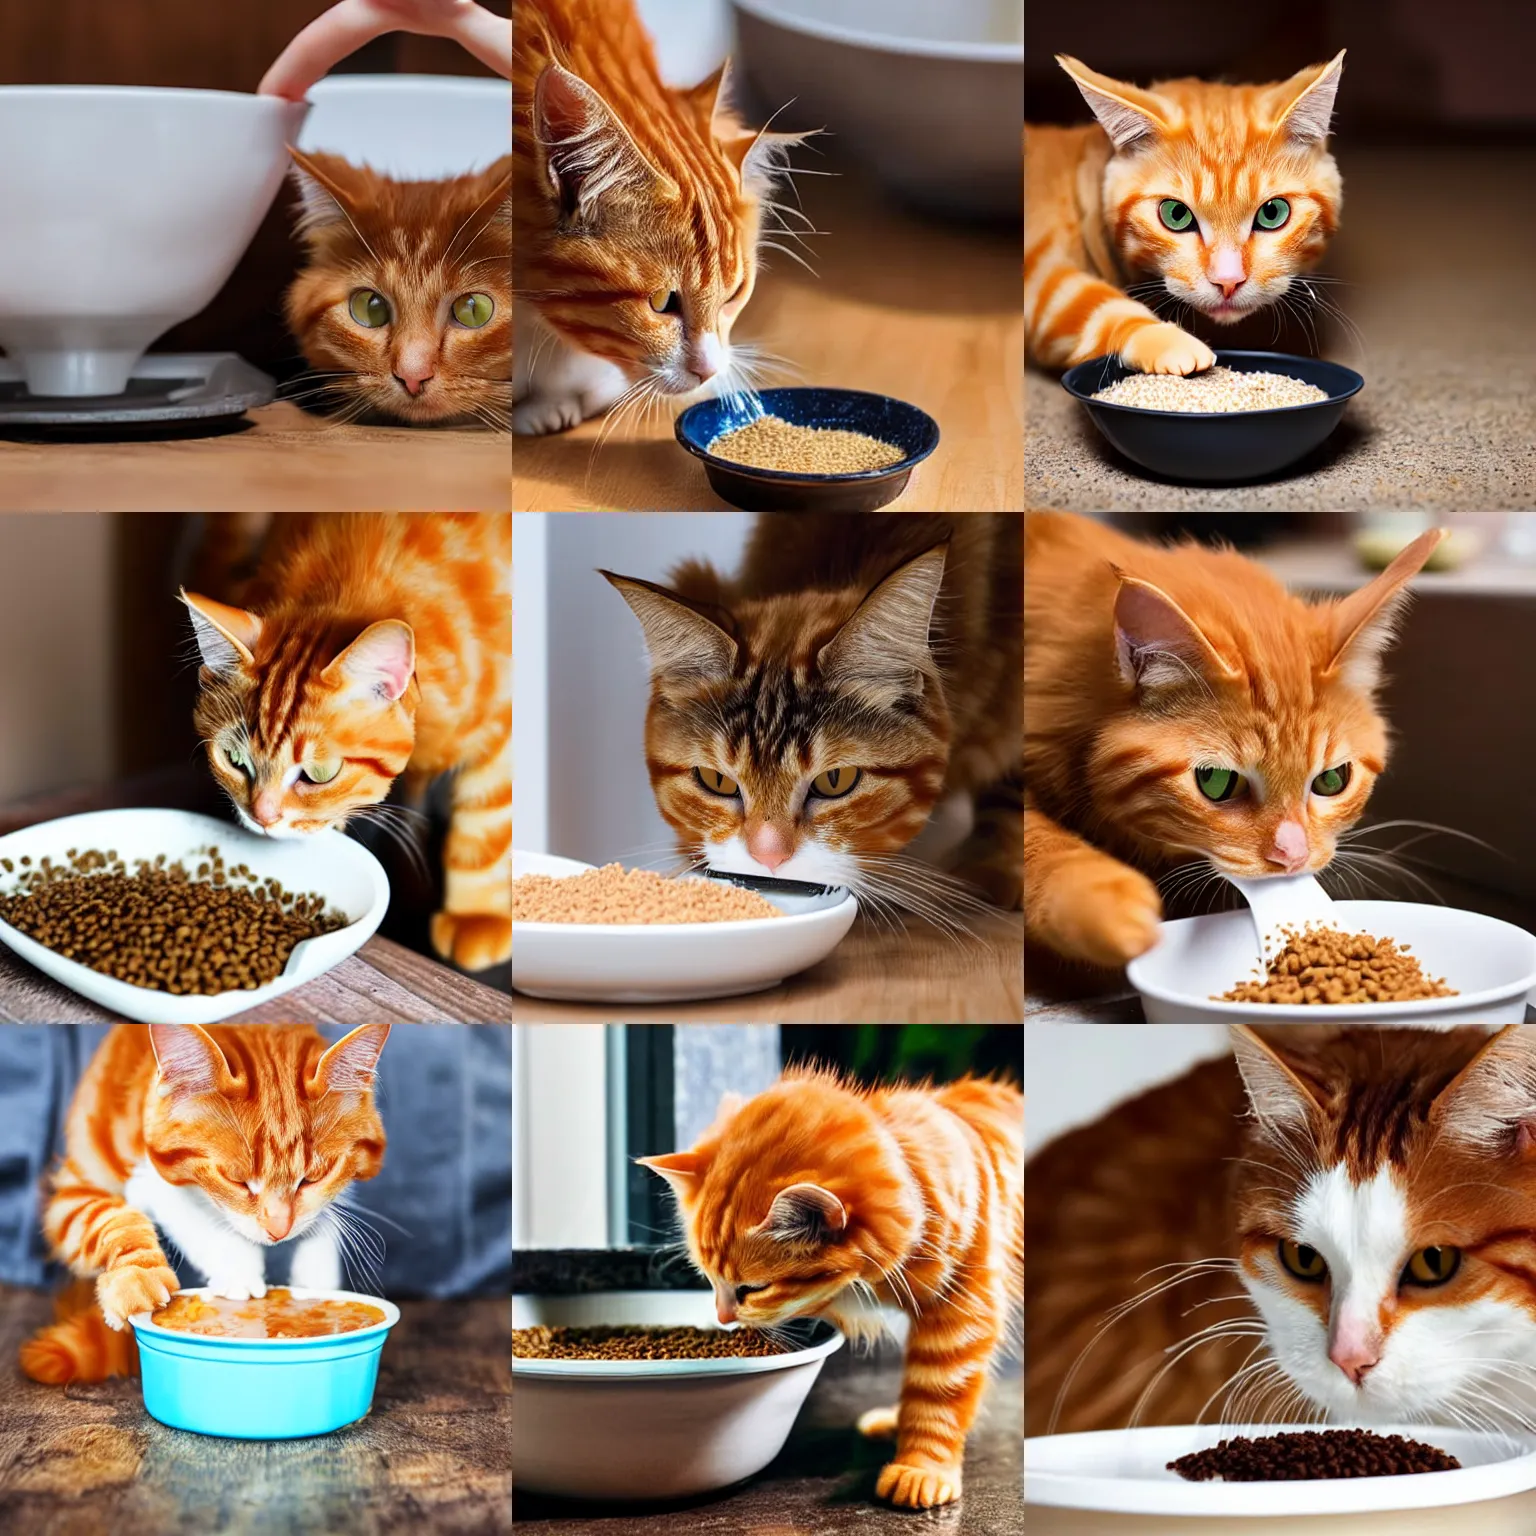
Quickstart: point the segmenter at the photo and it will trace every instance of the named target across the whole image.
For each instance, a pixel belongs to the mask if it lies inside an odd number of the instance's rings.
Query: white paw
[[[554,396],[532,395],[514,406],[512,416],[513,430],[517,435],[539,436],[566,431],[578,425],[584,418],[582,397],[578,395]]]
[[[263,1298],[268,1290],[262,1279],[226,1277],[209,1277],[209,1288],[215,1296],[232,1301],[244,1301]]]

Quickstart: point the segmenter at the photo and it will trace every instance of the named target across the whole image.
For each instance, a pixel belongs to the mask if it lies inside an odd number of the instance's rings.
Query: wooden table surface
[[[796,180],[807,214],[826,235],[807,237],[817,278],[773,250],[733,337],[789,358],[802,376],[767,378],[764,383],[842,386],[890,394],[920,406],[938,421],[943,438],[935,454],[918,469],[894,509],[937,511],[999,510],[1023,506],[1023,352],[1021,235],[924,220],[879,197],[853,173]],[[709,489],[702,466],[673,440],[674,413],[666,410],[633,429],[623,422],[594,453],[602,419],[553,437],[514,439],[514,507],[523,510],[718,509],[727,506]],[[819,169],[837,162],[807,155],[799,161]]]

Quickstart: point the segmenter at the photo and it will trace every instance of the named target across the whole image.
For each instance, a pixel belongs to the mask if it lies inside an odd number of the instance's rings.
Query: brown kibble
[[[754,468],[815,474],[845,474],[889,468],[906,457],[901,448],[854,431],[800,426],[768,414],[712,440],[708,452],[731,462]]]
[[[1270,1004],[1337,1005],[1389,1001],[1404,1002],[1459,995],[1442,980],[1425,977],[1418,959],[1392,940],[1311,926],[1280,930],[1287,943],[1270,961],[1265,975],[1261,979],[1241,982],[1214,1001]]]
[[[524,875],[513,880],[513,921],[597,924],[670,924],[780,917],[781,911],[761,895],[738,886],[707,880],[671,880],[651,871],[624,868],[615,862],[568,878]]]
[[[1241,1436],[1221,1441],[1217,1446],[1170,1461],[1167,1467],[1189,1481],[1294,1481],[1403,1475],[1460,1469],[1460,1461],[1438,1448],[1397,1435],[1383,1436],[1359,1428],[1323,1431],[1306,1431],[1251,1438]]]
[[[514,1358],[539,1359],[649,1360],[771,1356],[786,1352],[767,1335],[748,1328],[730,1330],[685,1327],[591,1327],[581,1328],[537,1326],[512,1330],[512,1351]]]

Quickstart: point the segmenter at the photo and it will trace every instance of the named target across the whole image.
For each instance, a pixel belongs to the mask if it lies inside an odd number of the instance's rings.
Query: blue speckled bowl
[[[814,387],[787,387],[760,391],[761,413],[751,408],[744,397],[706,400],[689,407],[677,419],[675,431],[681,445],[702,460],[711,485],[721,498],[745,510],[871,511],[890,503],[903,492],[915,466],[933,452],[940,439],[939,425],[921,409],[889,396],[857,390]],[[749,424],[758,414],[771,414],[795,425],[856,431],[902,449],[904,458],[886,469],[837,474],[819,474],[758,469],[734,463],[709,452],[710,445],[724,433]]]

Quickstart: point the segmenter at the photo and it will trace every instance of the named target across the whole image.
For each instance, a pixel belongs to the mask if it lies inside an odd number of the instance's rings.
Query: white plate
[[[378,927],[388,905],[389,887],[383,868],[367,849],[338,832],[328,831],[303,839],[271,840],[207,816],[165,809],[121,809],[88,813],[44,822],[0,838],[0,855],[19,865],[10,875],[0,873],[0,889],[12,889],[20,877],[19,858],[30,855],[35,866],[44,855],[64,864],[68,849],[114,851],[126,861],[166,854],[168,862],[192,860],[196,848],[216,847],[229,865],[244,863],[259,876],[276,878],[291,893],[317,893],[349,919],[348,927],[296,944],[281,975],[263,986],[208,995],[176,995],[127,983],[61,956],[0,921],[0,940],[26,961],[65,986],[125,1018],[152,1023],[215,1023],[275,998],[323,974],[358,950]]]
[[[824,959],[848,932],[858,912],[857,902],[851,892],[818,897],[769,894],[765,897],[787,915],[779,918],[680,924],[576,924],[515,921],[513,927],[512,982],[514,989],[536,998],[570,1001],[649,1003],[735,996],[769,988]],[[540,873],[563,879],[595,867],[577,861],[513,850],[513,877]]]
[[[1333,902],[1332,913],[1337,927],[1409,944],[1427,973],[1458,989],[1458,996],[1402,1003],[1319,1006],[1222,1003],[1212,998],[1253,977],[1259,967],[1257,941],[1248,911],[1236,910],[1164,923],[1157,947],[1129,964],[1127,977],[1141,995],[1147,1022],[1277,1023],[1282,1022],[1340,1023],[1358,1019],[1393,1025],[1524,1022],[1527,995],[1536,987],[1536,937],[1510,924],[1480,914],[1446,907],[1386,901]]]

